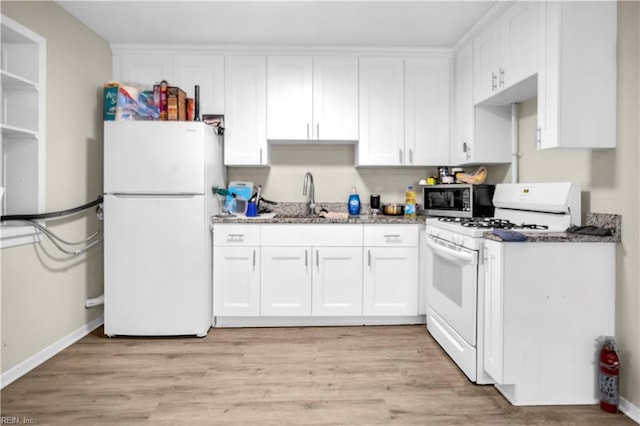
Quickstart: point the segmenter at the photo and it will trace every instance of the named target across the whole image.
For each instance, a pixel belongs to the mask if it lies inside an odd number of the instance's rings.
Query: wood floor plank
[[[607,414],[594,406],[513,407],[491,386],[478,386],[468,381],[422,326],[369,326],[365,327],[247,328],[212,329],[205,338],[182,337],[162,338],[106,337],[100,328],[4,389],[1,396],[1,415],[33,419],[39,425],[167,425],[188,424],[221,425],[515,425],[635,425],[627,416]]]

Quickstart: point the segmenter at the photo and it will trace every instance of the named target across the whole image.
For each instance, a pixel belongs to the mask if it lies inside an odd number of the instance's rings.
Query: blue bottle
[[[348,211],[349,215],[354,216],[356,216],[360,214],[360,208],[361,206],[360,199],[355,187],[353,187],[353,188],[350,195],[349,194],[348,205]]]

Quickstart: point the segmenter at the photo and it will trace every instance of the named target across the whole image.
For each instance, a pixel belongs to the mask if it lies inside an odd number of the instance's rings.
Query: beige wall
[[[53,2],[20,2],[2,1],[2,13],[47,39],[47,159],[46,163],[47,211],[56,211],[74,207],[96,199],[102,192],[102,103],[99,88],[111,76],[111,50],[106,42]],[[2,305],[2,373],[11,368],[102,315],[102,307],[84,309],[85,298],[99,296],[103,290],[101,245],[78,257],[70,258],[55,249],[48,240],[40,245],[30,245],[5,249],[1,251]],[[81,241],[100,225],[92,211],[68,219],[47,221],[51,230],[69,241]]]

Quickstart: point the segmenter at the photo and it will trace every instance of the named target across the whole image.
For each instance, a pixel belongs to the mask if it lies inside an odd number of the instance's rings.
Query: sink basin
[[[275,212],[270,212],[268,213],[264,213],[260,214],[256,217],[247,217],[247,219],[271,219],[279,215]]]
[[[322,217],[316,214],[313,215],[309,214],[284,214],[280,213],[276,215],[277,218],[288,219],[309,219],[320,218]]]

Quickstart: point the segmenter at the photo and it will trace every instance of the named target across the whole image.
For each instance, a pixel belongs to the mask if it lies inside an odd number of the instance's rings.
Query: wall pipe
[[[518,128],[517,105],[516,103],[511,103],[511,131],[512,153],[511,172],[512,170],[512,183],[519,183],[519,158],[520,156],[519,151]]]
[[[87,299],[85,303],[85,308],[89,308],[97,306],[104,304],[104,295],[100,295],[100,296],[93,298]]]

